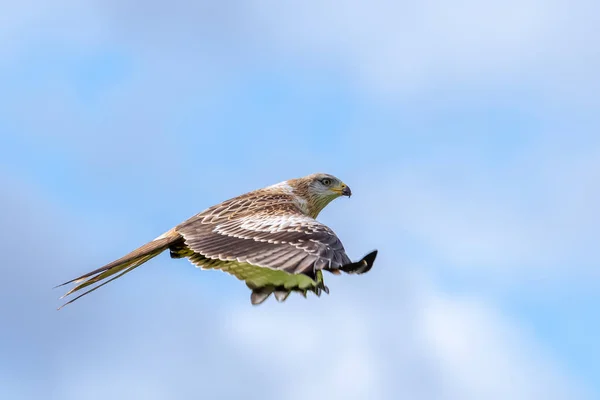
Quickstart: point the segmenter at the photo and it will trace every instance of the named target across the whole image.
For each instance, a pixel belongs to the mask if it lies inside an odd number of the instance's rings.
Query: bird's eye
[[[325,178],[321,180],[321,183],[326,186],[330,186],[332,182],[331,179],[327,178]]]

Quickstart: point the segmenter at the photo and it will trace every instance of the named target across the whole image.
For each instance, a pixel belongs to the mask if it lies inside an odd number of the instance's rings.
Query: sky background
[[[600,2],[579,0],[425,1],[139,1],[3,1],[0,28],[0,266],[2,280],[0,320],[0,399],[170,399],[251,398],[289,400],[310,398],[464,400],[495,399],[600,399],[599,239],[600,209]],[[164,255],[57,313],[61,291],[52,287],[123,255],[203,209],[240,193],[321,170],[338,176],[353,189],[353,198],[334,201],[319,218],[338,233],[352,259],[379,248],[376,266],[363,276],[325,276],[332,294],[318,298],[292,295],[283,305],[272,300],[252,308],[246,285],[220,272],[195,270],[189,263]]]

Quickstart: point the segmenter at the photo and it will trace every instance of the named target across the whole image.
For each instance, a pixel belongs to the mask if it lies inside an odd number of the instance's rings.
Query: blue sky
[[[192,398],[281,398],[430,399],[600,399],[599,247],[600,199],[600,99],[599,5],[585,1],[334,2],[330,1],[162,2],[60,0],[52,3],[25,1],[4,6],[0,37],[0,181],[4,187],[0,268],[3,278],[0,342],[0,397],[21,399]],[[336,200],[319,217],[340,235],[352,259],[376,248],[380,251],[375,268],[364,276],[328,277],[331,295],[251,307],[245,285],[222,273],[196,270],[188,263],[163,256],[57,313],[59,292],[51,287],[118,257],[209,206],[243,192],[318,171],[336,174],[353,188],[353,198]]]

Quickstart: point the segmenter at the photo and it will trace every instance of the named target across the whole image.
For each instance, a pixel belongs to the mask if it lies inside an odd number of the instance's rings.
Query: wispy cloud
[[[228,331],[230,340],[236,343],[236,349],[247,354],[255,368],[268,374],[258,381],[286,398],[293,398],[308,387],[325,397],[329,395],[347,398],[388,398],[455,399],[504,398],[527,399],[541,397],[555,399],[584,398],[576,382],[539,350],[530,334],[516,328],[484,299],[463,297],[445,293],[423,277],[412,279],[413,292],[399,296],[388,290],[385,301],[362,302],[350,293],[335,293],[336,298],[327,301],[325,306],[309,308],[304,304],[263,311],[243,309],[233,314]],[[316,374],[316,382],[308,384],[304,378]]]

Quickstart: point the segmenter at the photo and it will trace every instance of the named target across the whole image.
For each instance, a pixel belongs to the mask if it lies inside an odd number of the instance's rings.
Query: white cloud
[[[10,6],[8,24],[3,25],[5,41],[12,44],[25,33],[58,38],[63,45],[118,44],[141,59],[145,65],[159,65],[179,60],[170,67],[195,71],[237,70],[272,62],[306,66],[334,67],[340,76],[347,75],[353,83],[377,94],[414,94],[420,91],[434,92],[439,86],[454,85],[483,87],[513,85],[537,85],[558,101],[557,89],[564,93],[590,94],[600,61],[596,44],[588,40],[596,25],[594,20],[599,8],[592,2],[567,2],[559,0],[487,1],[462,0],[451,2],[432,0],[422,2],[358,1],[298,1],[282,3],[264,0],[219,3],[182,0],[173,2],[151,1],[142,14],[134,1],[79,2],[63,1],[46,10],[31,4]],[[177,80],[176,76],[164,74],[163,79]]]
[[[553,362],[540,352],[534,340],[507,320],[496,310],[481,299],[456,297],[441,293],[433,293],[424,302],[417,329],[423,341],[423,347],[428,353],[424,356],[433,360],[436,364],[449,395],[444,398],[461,400],[480,399],[566,399],[584,398],[584,394],[576,389],[565,375],[565,371],[560,371]]]
[[[366,82],[382,91],[410,90],[414,88],[439,84],[440,79],[463,80],[482,82],[490,79],[490,74],[507,79],[535,63],[539,58],[556,57],[548,47],[550,39],[558,33],[555,29],[565,12],[565,5],[555,1],[547,2],[532,0],[521,2],[479,2],[470,0],[447,2],[433,0],[418,3],[379,1],[372,2],[348,1],[342,5],[337,1],[315,2],[294,2],[283,5],[270,1],[257,1],[254,10],[266,37],[279,45],[280,50],[289,53],[325,57],[338,57],[351,69],[363,76]]]
[[[387,298],[364,304],[346,293],[335,292],[336,299],[314,306],[294,303],[260,309],[244,307],[233,311],[225,331],[236,351],[245,353],[255,369],[267,375],[259,378],[259,385],[270,382],[272,390],[282,399],[296,399],[311,393],[324,398],[382,399],[405,398],[462,400],[475,399],[584,399],[585,395],[574,381],[538,348],[532,337],[502,316],[498,310],[481,298],[464,298],[441,291],[433,286],[429,280],[421,279],[410,283],[417,289],[405,298],[406,304],[401,306],[399,297],[392,292],[381,290],[389,294]]]
[[[347,310],[340,310],[336,313],[320,312],[314,308],[310,311],[300,309],[296,301],[289,302],[293,310],[284,309],[279,305],[265,309],[243,307],[233,311],[225,328],[226,335],[237,351],[247,354],[253,361],[254,368],[269,374],[268,381],[280,383],[272,388],[276,393],[281,393],[284,399],[303,399],[310,392],[320,398],[375,399],[381,397],[381,367],[371,353],[369,343],[373,334],[365,323],[362,313],[352,313]]]

